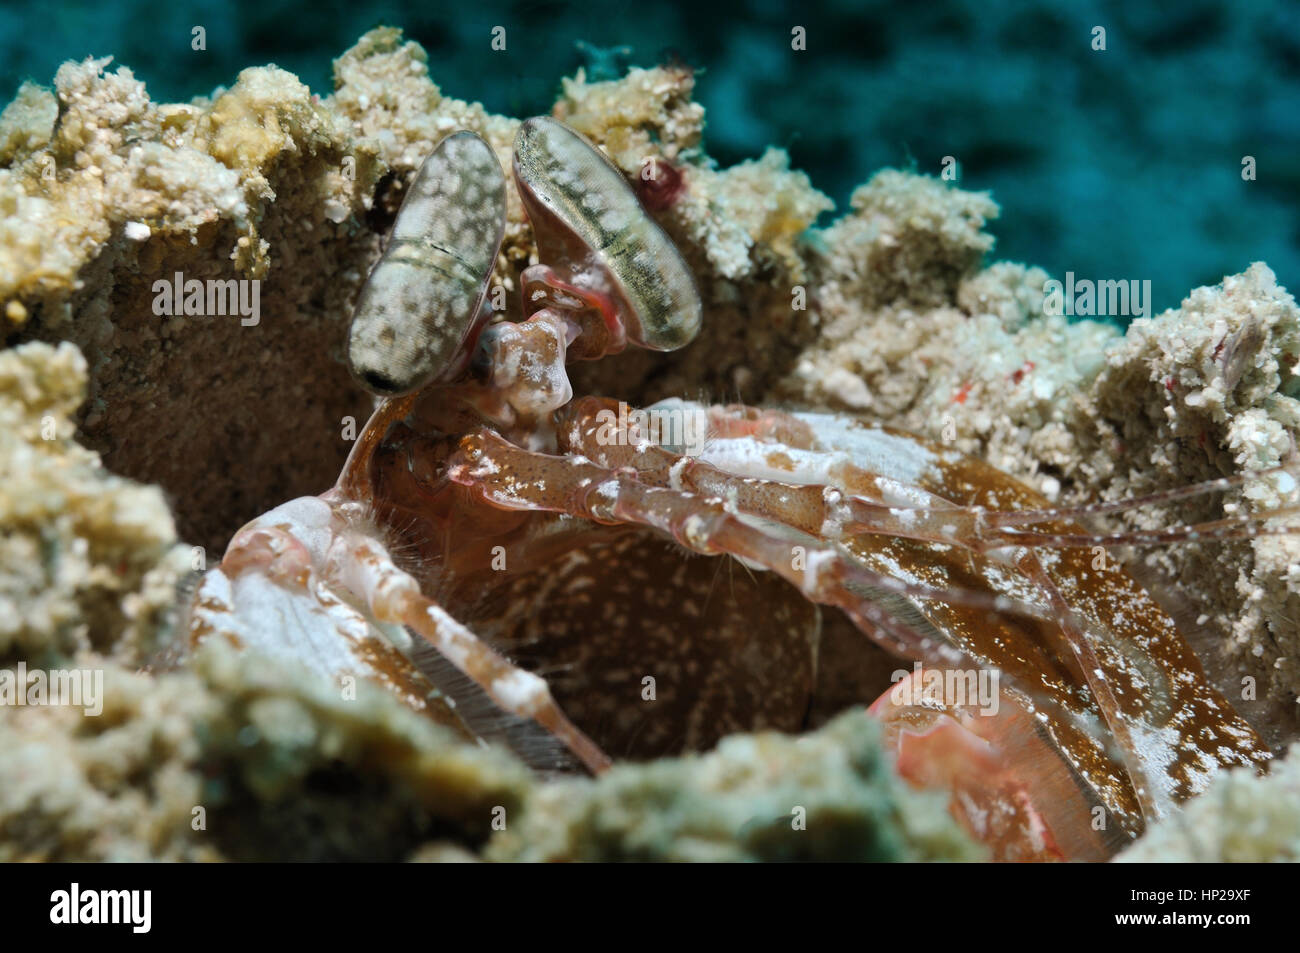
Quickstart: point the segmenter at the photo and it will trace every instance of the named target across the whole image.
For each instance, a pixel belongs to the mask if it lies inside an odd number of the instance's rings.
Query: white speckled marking
[[[354,375],[366,388],[383,395],[405,394],[424,386],[452,367],[476,318],[502,241],[506,206],[504,175],[492,149],[475,134],[461,131],[442,140],[421,166],[400,209],[385,252],[372,271],[359,298],[350,333],[349,360]]]

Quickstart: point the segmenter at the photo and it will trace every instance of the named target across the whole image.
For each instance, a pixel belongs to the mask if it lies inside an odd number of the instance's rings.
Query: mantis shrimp
[[[513,176],[536,239],[539,262],[520,273],[524,321],[495,320],[485,300],[504,231],[507,182],[493,149],[469,131],[443,138],[419,169],[355,310],[347,352],[355,379],[381,399],[330,491],[279,506],[242,528],[194,594],[190,639],[219,637],[297,659],[335,678],[369,678],[470,738],[506,737],[538,767],[605,771],[610,742],[644,754],[706,747],[731,730],[802,727],[818,680],[823,612],[850,621],[864,647],[915,663],[912,673],[872,703],[906,778],[952,792],[952,812],[1001,859],[1102,859],[1197,792],[1224,766],[1265,766],[1270,751],[1210,683],[1169,616],[1115,561],[1098,569],[1091,547],[1239,537],[1285,530],[1259,524],[1280,510],[1155,532],[1096,535],[1079,524],[1092,516],[1239,486],[1245,475],[1129,501],[1057,508],[1008,475],[922,438],[836,415],[671,400],[635,411],[612,399],[573,396],[565,365],[639,347],[668,352],[691,343],[702,322],[702,302],[685,261],[609,159],[574,130],[545,116],[522,123],[514,147]],[[995,712],[923,688],[928,675],[953,671],[997,673]],[[725,555],[752,571],[731,603],[711,602],[711,559]],[[656,671],[670,696],[629,717],[644,702]],[[546,679],[542,642],[561,662]]]

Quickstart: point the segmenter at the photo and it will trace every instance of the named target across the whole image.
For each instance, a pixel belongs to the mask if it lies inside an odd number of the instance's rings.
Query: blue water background
[[[97,3],[6,2],[0,9],[0,99],[7,102],[23,78],[48,84],[63,59],[112,54],[145,81],[155,99],[182,100],[228,84],[244,66],[275,62],[322,93],[331,89],[330,61],[372,25],[398,24],[429,51],[432,77],[448,95],[479,100],[491,110],[523,115],[547,110],[563,77],[583,63],[602,71],[677,59],[699,68],[697,97],[708,109],[706,149],[724,165],[759,155],[768,144],[781,145],[843,211],[853,187],[886,164],[938,174],[944,155],[957,158],[965,188],[990,189],[1003,209],[994,256],[1040,264],[1059,277],[1151,279],[1156,310],[1176,305],[1187,290],[1265,259],[1293,292],[1300,284],[1300,4],[1291,0],[1059,3],[996,2],[686,3],[572,3],[555,0],[395,3],[200,0],[168,4],[113,0]],[[631,57],[583,53],[578,40],[600,49],[631,46]],[[506,27],[507,51],[490,50],[492,27]],[[791,50],[792,27],[807,29],[807,51]],[[191,50],[191,28],[206,28],[207,51]],[[1242,180],[1242,159],[1255,157],[1257,180]],[[1096,26],[1106,28],[1106,51],[1092,49]]]

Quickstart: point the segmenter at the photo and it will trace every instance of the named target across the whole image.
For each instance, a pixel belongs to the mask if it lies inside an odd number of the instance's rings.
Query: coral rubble
[[[169,622],[178,584],[190,568],[189,549],[178,545],[171,512],[158,488],[138,484],[106,471],[95,453],[76,443],[72,415],[84,399],[87,366],[75,345],[32,343],[0,352],[0,597],[0,661],[61,662],[92,652],[134,661],[157,648],[156,640]]]
[[[497,836],[487,849],[488,859],[539,861],[705,861],[712,862],[816,860],[875,861],[980,860],[984,854],[950,818],[941,795],[910,793],[893,773],[879,746],[879,727],[862,711],[844,714],[816,733],[797,738],[771,733],[731,736],[709,754],[616,767],[596,781],[562,781],[537,791],[518,825]]]
[[[1248,771],[1226,771],[1204,794],[1191,803],[1183,813],[1167,819],[1116,858],[1117,862],[1263,863],[1268,862],[1300,862],[1300,748],[1293,746],[1288,755],[1277,763],[1269,774],[1261,778]]]
[[[481,846],[491,832],[494,812],[515,813],[531,784],[527,770],[505,752],[471,746],[381,691],[361,686],[355,699],[345,699],[334,685],[257,656],[219,646],[202,649],[187,671],[151,676],[106,663],[104,712],[93,718],[66,707],[14,708],[0,718],[0,860],[401,860],[423,840],[446,840],[467,847]]]

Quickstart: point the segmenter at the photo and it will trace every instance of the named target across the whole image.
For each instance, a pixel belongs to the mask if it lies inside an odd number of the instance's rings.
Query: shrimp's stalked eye
[[[580,134],[552,118],[537,117],[522,123],[515,141],[514,174],[536,236],[541,261],[573,270],[572,284],[614,297],[628,339],[642,347],[662,351],[675,350],[693,341],[701,326],[702,306],[690,270],[673,242],[646,212],[621,172]]]
[[[487,282],[502,241],[506,207],[505,176],[491,147],[474,133],[460,132],[443,139],[422,164],[399,211],[388,246],[371,273],[359,297],[350,332],[348,359],[353,375],[368,390],[386,396],[405,395],[454,372],[479,319]]]

